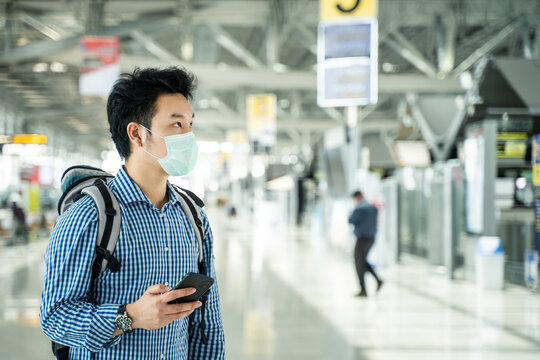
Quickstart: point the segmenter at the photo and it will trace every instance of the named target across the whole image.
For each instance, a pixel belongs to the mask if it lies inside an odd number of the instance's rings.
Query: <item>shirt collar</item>
[[[362,199],[361,201],[357,203],[357,206],[362,206],[366,204],[368,204],[366,199]]]
[[[123,165],[119,170],[113,181],[114,184],[118,191],[118,194],[125,204],[133,203],[138,202],[146,202],[152,204],[146,195],[127,173]],[[179,201],[176,192],[171,184],[167,180],[167,184],[169,199],[169,201],[172,205],[175,204]]]

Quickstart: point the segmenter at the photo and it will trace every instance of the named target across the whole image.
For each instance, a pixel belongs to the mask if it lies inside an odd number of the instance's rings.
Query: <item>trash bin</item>
[[[476,282],[479,287],[483,289],[502,289],[504,284],[504,252],[500,238],[495,236],[483,236],[479,238],[477,248],[475,260],[476,270]]]

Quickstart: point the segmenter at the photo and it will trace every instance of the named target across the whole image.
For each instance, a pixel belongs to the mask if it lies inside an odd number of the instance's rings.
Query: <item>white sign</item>
[[[378,83],[378,24],[376,18],[357,18],[359,19],[327,21],[319,23],[318,42],[318,105],[322,107],[353,106],[373,104],[377,103]]]

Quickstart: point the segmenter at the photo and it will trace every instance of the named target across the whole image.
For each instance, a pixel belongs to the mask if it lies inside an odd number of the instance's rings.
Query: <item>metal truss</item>
[[[80,37],[86,34],[118,36],[122,44],[121,67],[126,72],[137,66],[183,66],[194,72],[199,79],[199,92],[193,107],[209,127],[200,129],[203,137],[224,137],[227,129],[245,128],[244,97],[250,93],[275,92],[280,100],[287,100],[299,95],[302,101],[294,101],[294,112],[289,108],[280,108],[278,115],[279,140],[311,141],[329,128],[345,123],[342,109],[321,109],[316,106],[316,32],[319,14],[319,0],[168,0],[150,1],[128,0],[61,0],[55,1],[21,0],[0,2],[0,83],[25,108],[35,93],[47,100],[54,111],[24,109],[32,123],[47,118],[63,121],[76,115],[96,133],[104,123],[91,120],[93,105],[85,105],[85,100],[68,92],[77,82],[77,72],[81,59],[78,49]],[[395,108],[372,107],[363,110],[362,128],[364,132],[398,133],[399,125],[395,100],[409,94],[464,92],[457,77],[487,55],[538,58],[540,50],[539,4],[533,0],[410,0],[379,0],[379,55],[380,71],[379,80],[380,98]],[[33,65],[44,62],[48,67],[53,62],[65,64],[69,70],[61,77],[67,86],[58,86],[59,75],[48,71],[33,73]],[[25,79],[17,92],[7,85],[15,79]],[[198,108],[199,100],[212,106]],[[196,56],[189,54],[190,45]],[[102,106],[105,99],[96,99]],[[4,80],[9,73],[10,80]]]

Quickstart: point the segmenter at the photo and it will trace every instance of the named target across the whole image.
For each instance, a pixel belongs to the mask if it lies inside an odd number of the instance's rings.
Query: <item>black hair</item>
[[[357,190],[358,191],[355,191],[352,195],[352,197],[363,197],[363,196],[362,192]]]
[[[157,99],[159,95],[168,94],[182,94],[187,100],[191,100],[196,86],[196,79],[194,75],[186,70],[175,67],[170,67],[163,69],[149,68],[143,69],[137,68],[131,73],[123,73],[113,86],[107,101],[107,115],[112,139],[120,156],[125,159],[130,156],[130,141],[126,129],[129,122],[135,122],[151,129],[151,121],[157,110]]]

